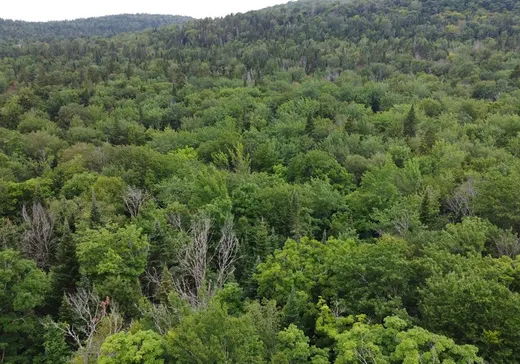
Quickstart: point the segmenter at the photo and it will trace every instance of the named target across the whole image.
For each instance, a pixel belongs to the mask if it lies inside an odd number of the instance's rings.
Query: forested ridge
[[[106,18],[108,33],[72,30],[69,23],[51,23],[43,40],[34,24],[21,23],[14,34],[1,22],[0,63],[0,363],[339,363],[520,363],[520,193],[520,1],[473,0],[356,0],[352,1],[298,1],[257,11],[131,32],[123,18]]]
[[[123,14],[99,17],[60,21],[38,22],[30,22],[15,20],[4,19],[0,18],[0,40],[4,43],[12,42],[19,44],[28,41],[40,40],[43,41],[48,40],[52,41],[58,38],[69,38],[100,36],[101,37],[109,37],[121,33],[135,31],[141,31],[145,29],[174,24],[180,24],[192,18],[185,16],[142,14]]]

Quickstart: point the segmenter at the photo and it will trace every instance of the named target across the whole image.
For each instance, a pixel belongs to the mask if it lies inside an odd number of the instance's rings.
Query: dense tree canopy
[[[94,18],[80,19],[65,21],[35,22],[14,21],[7,19],[0,19],[0,36],[3,41],[12,41],[19,42],[39,40],[52,41],[58,38],[67,38],[72,39],[76,38],[97,36],[104,37],[108,37],[125,32],[138,31],[173,24],[180,24],[189,20],[191,17],[181,16],[140,14],[126,14],[122,15],[114,15]]]
[[[520,239],[520,198],[516,191],[520,173],[520,2],[471,0],[373,1],[302,0],[253,12],[199,20],[165,16],[120,16],[40,24],[0,20],[0,318],[0,362],[13,363],[509,363],[520,362]]]

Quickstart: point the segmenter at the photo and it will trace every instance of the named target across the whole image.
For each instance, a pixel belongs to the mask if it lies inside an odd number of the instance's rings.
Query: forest
[[[95,36],[104,37],[110,37],[124,32],[141,31],[147,29],[173,24],[180,24],[192,18],[182,16],[139,14],[125,14],[121,15],[116,15],[66,21],[33,22],[17,21],[0,18],[0,42],[7,43],[13,43],[21,45],[27,41],[32,41],[36,40],[53,42],[57,39],[70,39],[82,37],[91,37]]]
[[[451,363],[520,363],[520,0],[301,0],[270,8],[213,19],[141,15],[128,15],[49,23],[0,22],[0,336],[0,363],[19,364],[258,363],[286,364]]]

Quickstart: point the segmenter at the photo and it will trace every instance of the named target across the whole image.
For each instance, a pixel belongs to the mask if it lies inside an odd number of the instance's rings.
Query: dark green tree
[[[404,134],[407,137],[415,137],[417,128],[417,119],[414,107],[414,105],[412,105],[404,120],[403,124],[403,128]]]

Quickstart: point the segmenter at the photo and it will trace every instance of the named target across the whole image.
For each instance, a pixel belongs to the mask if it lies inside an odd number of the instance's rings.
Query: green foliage
[[[82,361],[101,362],[272,363],[383,362],[475,362],[520,363],[518,306],[520,202],[516,188],[520,175],[520,69],[519,2],[509,1],[320,1],[302,0],[257,11],[211,19],[139,14],[46,23],[28,23],[0,19],[0,250],[2,290],[0,294],[0,361],[11,363]],[[44,205],[48,215],[44,220],[23,214],[23,206]],[[47,273],[36,268],[37,251],[48,256]],[[86,307],[73,300],[86,292],[94,292]],[[80,333],[62,335],[66,322]],[[204,228],[194,223],[202,216],[209,218]]]
[[[441,103],[438,101],[434,99],[428,98],[426,98],[421,101],[420,107],[428,117],[436,117],[440,115],[443,111],[443,107]]]
[[[413,264],[410,261],[411,248],[406,241],[388,237],[384,237],[374,244],[364,243],[354,246],[347,252],[334,258],[334,262],[331,268],[334,272],[334,281],[332,286],[336,288],[343,307],[351,314],[363,313],[381,319],[390,314],[396,314],[400,309],[414,306],[415,294],[412,282],[416,276]]]
[[[288,180],[301,183],[312,179],[313,178],[329,180],[334,187],[347,191],[350,187],[352,182],[352,178],[333,157],[322,151],[313,150],[304,155],[298,155],[292,160],[288,168],[287,175]]]
[[[407,363],[434,362],[459,363],[483,363],[482,359],[477,356],[477,348],[469,345],[458,345],[452,340],[444,336],[431,333],[420,327],[407,328],[408,324],[403,320],[394,316],[385,317],[384,325],[378,324],[372,325],[365,323],[362,317],[347,331],[337,336],[338,343],[336,350],[338,355],[335,363],[360,363],[369,361],[383,363],[391,363],[398,362]]]
[[[162,338],[159,334],[149,331],[138,331],[135,333],[125,332],[121,332],[111,336],[106,339],[101,347],[101,354],[98,360],[99,364],[132,363],[136,363],[149,364],[156,363],[160,364],[164,363],[163,355],[164,351],[163,347]]]
[[[513,343],[518,335],[516,328],[520,319],[520,313],[517,308],[519,299],[517,292],[511,292],[501,281],[504,276],[498,276],[498,272],[476,272],[471,270],[467,272],[455,273],[449,273],[442,276],[435,276],[427,280],[427,285],[421,292],[421,310],[424,317],[425,325],[429,328],[445,334],[459,341],[476,345],[479,347],[484,357],[492,357],[498,362],[507,362],[511,358],[515,358]]]
[[[76,243],[70,230],[69,222],[66,219],[63,223],[63,229],[61,233],[55,255],[55,263],[51,269],[50,275],[53,293],[51,299],[51,304],[56,311],[64,293],[65,294],[70,294],[74,292],[78,281],[80,280],[79,263],[76,254]]]
[[[135,312],[136,309],[132,302],[136,301],[140,295],[139,276],[145,271],[147,252],[149,244],[145,237],[141,235],[141,230],[134,225],[128,225],[122,228],[111,226],[97,230],[88,229],[78,232],[76,253],[82,274],[94,284],[101,296],[108,296],[117,302],[123,311],[128,314]]]
[[[254,327],[258,336],[263,343],[265,352],[268,357],[270,357],[275,353],[277,344],[278,343],[277,336],[280,329],[281,314],[276,307],[276,302],[272,300],[268,301],[264,300],[261,304],[257,301],[250,302],[246,306],[246,313],[251,319]]]
[[[294,363],[328,363],[328,359],[326,353],[309,346],[309,339],[302,331],[292,324],[284,330],[278,333],[278,343],[276,347],[276,353],[274,354],[271,362],[279,364]]]
[[[408,137],[413,137],[416,135],[417,121],[417,117],[415,112],[414,105],[412,105],[403,123],[404,135]]]
[[[496,225],[503,228],[514,228],[517,232],[520,227],[519,222],[516,214],[520,207],[520,201],[514,187],[514,182],[520,176],[516,168],[512,168],[506,175],[497,171],[491,171],[479,179],[477,186],[479,193],[475,199],[475,206],[476,212]]]
[[[284,313],[290,321],[297,318],[304,327],[308,327],[310,321],[314,321],[315,309],[312,301],[317,299],[314,294],[323,289],[326,284],[327,276],[327,256],[343,252],[347,253],[350,242],[344,242],[333,240],[323,243],[303,237],[299,242],[288,240],[282,250],[278,250],[263,263],[258,265],[255,279],[258,283],[258,292],[261,296],[275,299],[277,303],[284,306]],[[294,317],[289,318],[290,314]]]
[[[77,255],[82,268],[82,272],[95,281],[101,281],[102,279],[112,275],[127,278],[137,278],[144,270],[146,259],[146,250],[148,246],[148,242],[141,234],[141,230],[133,225],[129,225],[123,228],[116,228],[111,226],[97,230],[88,229],[78,233]]]
[[[395,180],[398,170],[394,163],[387,157],[386,161],[384,166],[375,168],[371,171],[365,173],[361,182],[361,186],[347,197],[347,203],[354,217],[355,228],[360,232],[369,231],[375,228],[374,222],[371,216],[375,211],[381,211],[389,208],[399,195],[399,191]]]
[[[248,362],[263,363],[264,349],[250,318],[246,316],[240,317],[233,317],[228,315],[225,308],[216,306],[209,310],[195,313],[182,321],[180,325],[166,336],[166,343],[168,352],[177,363],[220,363],[228,361],[234,363],[243,363]]]
[[[137,14],[126,14],[124,15],[115,15],[96,18],[82,19],[71,21],[65,21],[45,23],[40,22],[32,23],[5,19],[1,19],[0,24],[0,33],[3,39],[19,39],[23,40],[30,39],[38,39],[40,40],[62,38],[76,38],[88,36],[111,36],[120,33],[140,30],[157,27],[162,25],[182,23],[191,18],[183,16],[161,15]]]
[[[42,338],[39,334],[41,328],[38,322],[38,318],[34,309],[42,305],[49,287],[49,280],[46,274],[38,268],[33,261],[22,258],[18,252],[8,249],[0,252],[0,282],[2,286],[0,293],[0,304],[2,308],[0,315],[0,346],[4,357],[13,362],[29,362],[32,356],[38,353],[39,347],[42,343]]]
[[[59,364],[63,364],[67,363],[70,358],[72,353],[70,348],[65,339],[65,324],[58,324],[58,326],[53,325],[52,321],[49,318],[44,326],[45,330],[44,337],[45,359],[45,363],[51,364],[54,363]]]

